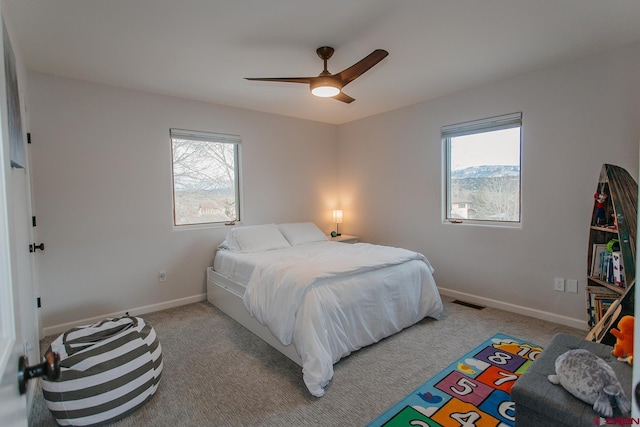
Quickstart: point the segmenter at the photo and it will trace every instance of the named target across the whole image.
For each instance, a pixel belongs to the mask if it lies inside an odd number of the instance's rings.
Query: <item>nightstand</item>
[[[358,236],[342,234],[342,235],[335,237],[328,236],[329,240],[337,242],[353,244],[358,242]]]

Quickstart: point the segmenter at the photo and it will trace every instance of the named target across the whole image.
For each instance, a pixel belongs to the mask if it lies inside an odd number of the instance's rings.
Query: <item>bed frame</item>
[[[302,366],[302,359],[293,345],[284,346],[269,330],[266,326],[262,325],[254,318],[249,314],[244,305],[243,298],[245,286],[231,280],[214,271],[212,267],[207,268],[207,299],[210,303],[218,308],[287,357],[300,366]]]

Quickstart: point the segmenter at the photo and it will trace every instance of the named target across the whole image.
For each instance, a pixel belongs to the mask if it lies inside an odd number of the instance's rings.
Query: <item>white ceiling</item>
[[[196,0],[5,0],[16,44],[28,70],[122,87],[330,123],[340,124],[576,58],[640,41],[640,0]],[[306,84],[249,82],[242,77],[275,77],[314,76],[322,72],[322,63],[314,51],[325,44],[337,50],[328,63],[330,72],[338,73],[378,48],[388,50],[389,56],[343,90],[357,100],[351,104],[312,96]]]

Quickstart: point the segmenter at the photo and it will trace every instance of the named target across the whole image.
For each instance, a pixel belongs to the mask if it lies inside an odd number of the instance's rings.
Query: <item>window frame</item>
[[[182,230],[206,228],[214,228],[240,224],[243,216],[242,190],[241,185],[242,181],[241,176],[241,151],[242,141],[241,136],[237,135],[211,132],[198,131],[174,128],[170,128],[171,179],[172,207],[172,222],[174,230]],[[235,219],[227,221],[214,221],[184,224],[177,224],[177,213],[174,168],[175,166],[174,153],[174,139],[178,139],[207,142],[218,144],[232,144],[234,148],[234,177],[235,183],[234,187],[235,205]]]
[[[443,126],[441,130],[443,176],[442,193],[442,223],[447,224],[461,224],[513,228],[522,228],[522,163],[523,141],[523,112],[517,112],[508,114]],[[514,128],[519,128],[519,168],[518,191],[518,219],[513,221],[486,219],[477,219],[455,218],[450,215],[451,195],[451,139],[460,136],[471,135]]]

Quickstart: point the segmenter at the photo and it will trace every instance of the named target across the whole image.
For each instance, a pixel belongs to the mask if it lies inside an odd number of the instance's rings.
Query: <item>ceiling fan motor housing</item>
[[[318,48],[316,51],[317,55],[322,59],[326,61],[327,60],[332,56],[334,52],[334,48],[326,46],[325,46]]]

